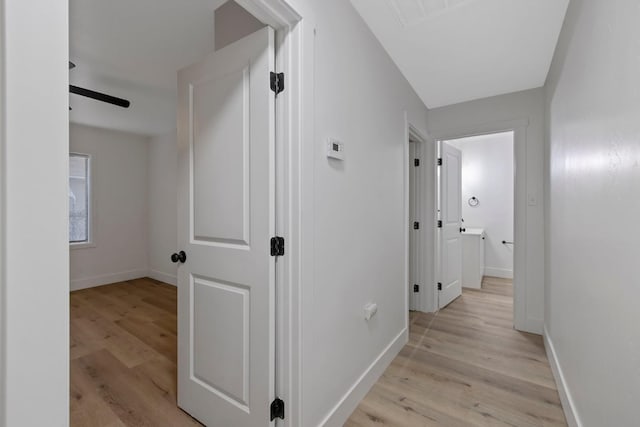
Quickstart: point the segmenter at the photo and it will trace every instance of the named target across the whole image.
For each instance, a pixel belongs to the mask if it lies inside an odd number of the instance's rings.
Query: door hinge
[[[416,159],[418,158],[414,159],[414,166],[417,167],[420,165],[420,159]]]
[[[440,166],[443,164],[443,160],[442,158],[438,158],[437,161],[437,165]]]
[[[270,415],[271,421],[272,421],[277,418],[284,419],[285,417],[285,405],[284,401],[279,398],[277,398],[271,403],[270,408]]]
[[[420,223],[418,222],[414,222],[413,225],[413,229],[418,230],[420,227]]]
[[[277,95],[283,91],[284,91],[284,73],[279,73],[271,72],[270,75],[270,87],[273,92]]]
[[[437,222],[437,226],[438,228],[442,228],[443,224],[442,226],[442,220],[438,220]]]
[[[271,252],[271,256],[283,256],[285,252],[285,241],[283,237],[275,236],[277,237],[272,237],[270,242]]]
[[[419,286],[418,284],[414,284],[413,288],[413,292],[419,292]]]
[[[442,284],[443,283],[439,282],[437,284],[437,288],[440,292],[442,289]]]

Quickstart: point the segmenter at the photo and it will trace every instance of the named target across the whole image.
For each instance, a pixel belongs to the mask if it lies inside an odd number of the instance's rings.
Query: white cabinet
[[[462,261],[463,272],[462,277],[462,286],[464,287],[480,289],[485,267],[484,252],[485,234],[483,228],[468,228],[463,232],[462,239],[463,252]]]

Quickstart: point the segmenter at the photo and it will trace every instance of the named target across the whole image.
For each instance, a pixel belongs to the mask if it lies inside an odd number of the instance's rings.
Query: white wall
[[[0,305],[0,346],[2,351],[0,373],[0,425],[7,427],[20,426],[42,426],[63,427],[68,425],[69,396],[68,387],[69,328],[67,212],[68,116],[68,71],[67,60],[68,38],[67,1],[52,2],[47,0],[1,0],[0,5],[0,63],[1,87],[0,176],[1,236]]]
[[[303,322],[301,334],[303,341],[303,419],[300,426],[342,425],[371,383],[407,340],[406,234],[405,187],[408,163],[408,142],[405,113],[417,128],[426,133],[426,108],[419,99],[349,2],[341,0],[310,0],[305,2],[313,8],[313,16],[304,16],[317,24],[315,37],[314,70],[304,76],[315,76],[315,139],[304,142],[303,150],[313,158],[311,167],[304,169],[302,196],[311,198],[310,209],[302,212],[303,260]],[[343,162],[326,159],[326,142],[329,137],[337,138],[345,143],[345,158]],[[368,301],[378,303],[378,314],[369,322],[364,321],[363,308]]]
[[[233,0],[229,0],[214,11],[215,50],[220,49],[266,26]]]
[[[170,261],[170,254],[177,250],[177,211],[176,202],[177,152],[175,131],[162,135],[149,137],[73,124],[71,128],[70,151],[92,154],[94,214],[94,245],[87,248],[71,249],[71,289],[73,290],[147,276],[171,284],[176,285],[176,265]]]
[[[544,212],[543,194],[544,112],[544,92],[542,88],[483,99],[430,110],[428,114],[429,130],[431,134],[446,134],[452,137],[459,132],[461,137],[473,134],[474,130],[495,126],[499,127],[503,123],[526,121],[526,131],[523,137],[525,147],[522,155],[524,163],[524,181],[521,186],[525,189],[522,202],[518,201],[518,194],[515,202],[525,205],[522,219],[524,234],[521,244],[524,262],[519,274],[523,274],[525,284],[523,291],[524,303],[520,309],[523,320],[518,328],[531,332],[542,333],[544,320]],[[520,220],[516,217],[516,230]],[[516,143],[516,158],[518,156]]]
[[[640,94],[638,83],[640,72],[640,9],[636,0],[589,1],[572,0],[547,85],[547,102],[549,131],[547,263],[547,306],[545,322],[548,345],[555,351],[556,374],[563,392],[565,407],[569,412],[570,425],[597,426],[637,426],[640,413],[640,326],[638,263],[640,232],[636,225],[640,216]]]
[[[158,280],[175,285],[177,284],[177,265],[170,261],[170,255],[178,250],[177,243],[177,143],[176,130],[166,134],[152,137],[148,145],[148,186],[149,208],[149,243],[148,247],[149,263],[149,276]]]
[[[461,150],[462,154],[462,216],[465,222],[463,226],[469,228],[483,228],[485,232],[485,275],[489,276],[509,278],[513,278],[513,246],[502,244],[502,240],[513,241],[514,203],[514,167],[513,132],[476,136],[447,141],[451,145]],[[467,201],[472,197],[476,197],[479,201],[478,205],[472,208]]]
[[[100,129],[81,125],[71,124],[70,129],[69,151],[91,155],[93,219],[93,246],[70,250],[70,266],[71,290],[79,289],[146,276],[148,272],[148,234],[147,137],[122,132]]]

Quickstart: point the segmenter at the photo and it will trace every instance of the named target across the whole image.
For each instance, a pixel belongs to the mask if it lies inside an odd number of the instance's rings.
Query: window
[[[90,243],[91,232],[90,209],[90,156],[82,154],[71,153],[69,159],[69,240],[70,244],[75,244]]]

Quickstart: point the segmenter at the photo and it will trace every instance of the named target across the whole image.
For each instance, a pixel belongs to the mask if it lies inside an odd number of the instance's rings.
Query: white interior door
[[[274,312],[275,258],[270,256],[270,238],[274,235],[275,221],[274,159],[275,139],[275,97],[270,88],[270,72],[274,70],[274,32],[267,27],[210,55],[201,61],[180,71],[178,75],[179,205],[179,243],[187,258],[178,269],[178,405],[208,427],[265,426],[270,423],[269,406],[274,397]]]
[[[461,197],[461,151],[445,143],[441,142],[440,150],[442,161],[440,168],[440,218],[443,226],[439,228],[440,234],[440,277],[441,289],[439,293],[439,308],[445,307],[462,293],[462,268]]]

